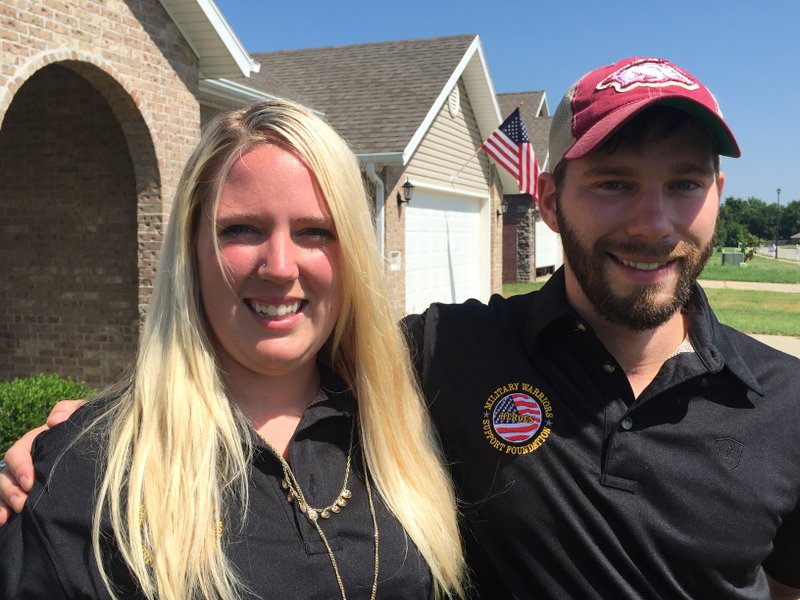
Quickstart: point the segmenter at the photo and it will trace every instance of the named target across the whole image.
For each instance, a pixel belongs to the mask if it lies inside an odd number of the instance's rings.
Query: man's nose
[[[625,219],[627,231],[630,236],[648,239],[661,239],[671,234],[675,228],[672,219],[673,208],[670,204],[670,200],[659,186],[654,185],[642,188],[636,196]]]

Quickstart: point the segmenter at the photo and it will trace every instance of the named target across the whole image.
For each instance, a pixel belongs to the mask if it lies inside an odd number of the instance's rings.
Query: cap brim
[[[649,106],[658,105],[669,105],[684,111],[697,118],[705,124],[715,141],[718,154],[735,158],[741,156],[739,147],[731,131],[720,117],[701,104],[680,96],[668,97],[662,97],[655,98],[646,98],[621,106],[607,115],[588,130],[563,155],[563,159],[573,159],[580,158],[590,153],[634,116]]]

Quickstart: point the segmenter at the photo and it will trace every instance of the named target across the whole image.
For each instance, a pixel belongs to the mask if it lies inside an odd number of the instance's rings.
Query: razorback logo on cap
[[[488,397],[483,406],[483,432],[492,447],[506,454],[527,454],[539,448],[550,435],[553,422],[553,413],[552,406],[546,395],[537,387],[527,383],[511,382],[497,388]]]
[[[624,66],[602,80],[597,86],[598,90],[612,87],[619,92],[626,92],[638,87],[663,87],[675,85],[691,90],[697,89],[700,85],[686,73],[671,64],[659,59],[640,59]]]

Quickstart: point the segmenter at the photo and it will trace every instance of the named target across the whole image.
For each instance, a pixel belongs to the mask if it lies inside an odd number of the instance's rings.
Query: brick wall
[[[99,385],[110,381],[133,356],[140,316],[150,296],[162,227],[183,163],[199,137],[200,112],[197,94],[197,58],[158,0],[59,1],[6,0],[0,6],[0,227],[0,266],[6,274],[0,292],[0,379],[52,370]]]
[[[536,277],[535,268],[535,214],[533,201],[530,196],[522,194],[514,194],[504,196],[508,204],[507,211],[503,218],[503,283],[520,283],[534,281]]]
[[[404,171],[402,167],[385,167],[380,174],[384,182],[385,187],[386,199],[384,210],[385,226],[385,254],[387,262],[391,262],[391,252],[399,253],[399,269],[393,269],[390,263],[386,265],[387,282],[389,290],[389,297],[392,313],[397,319],[407,314],[405,303],[406,299],[405,242],[405,205],[398,206],[396,199],[398,193],[402,194],[402,184],[406,181],[402,178]]]

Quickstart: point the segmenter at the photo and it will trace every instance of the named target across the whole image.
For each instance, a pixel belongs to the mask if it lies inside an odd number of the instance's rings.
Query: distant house
[[[503,283],[532,281],[538,276],[551,273],[563,263],[560,239],[541,219],[536,205],[531,195],[506,192],[504,197],[505,211],[503,218]],[[549,169],[549,131],[552,118],[549,114],[545,91],[526,92],[497,94],[497,98],[503,119],[519,106],[521,116],[531,141],[541,170]]]
[[[504,171],[500,173],[484,152],[476,152],[483,140],[500,124],[500,114],[478,35],[458,36],[252,54],[262,70],[248,78],[233,79],[232,84],[296,100],[319,111],[330,124],[348,140],[360,161],[374,200],[376,230],[387,267],[394,311],[399,315],[422,310],[434,301],[459,302],[474,297],[483,300],[501,289],[501,219],[498,214],[504,189],[517,189],[516,181]],[[402,202],[405,182],[414,186],[411,202]]]

